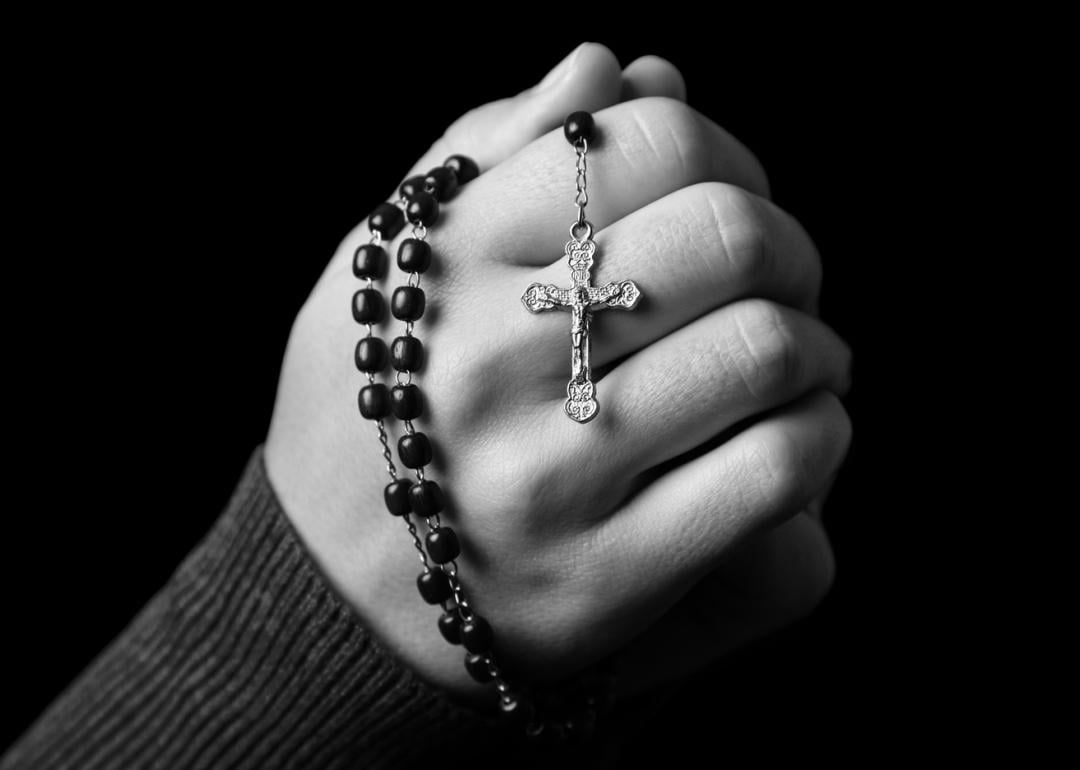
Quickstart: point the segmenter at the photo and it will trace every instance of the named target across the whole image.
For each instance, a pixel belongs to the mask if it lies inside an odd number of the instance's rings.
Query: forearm
[[[327,583],[299,540],[269,483],[260,445],[254,452],[222,516],[152,601],[41,717],[0,762],[0,767],[167,767],[390,766],[486,727],[481,714],[456,706],[389,655]]]

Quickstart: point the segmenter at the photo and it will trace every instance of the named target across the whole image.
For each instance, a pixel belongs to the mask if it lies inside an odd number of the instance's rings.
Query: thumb
[[[576,110],[596,111],[620,102],[622,87],[622,72],[617,57],[609,48],[599,43],[584,42],[568,54],[537,84],[513,96],[494,101],[468,111],[450,125],[442,136],[414,165],[407,176],[426,172],[453,154],[463,154],[475,159],[482,173],[501,162],[542,135],[562,125],[567,115]]]
[[[670,61],[654,55],[638,57],[623,70],[623,81],[622,100],[627,101],[631,99],[652,96],[665,96],[686,102],[686,84],[683,75]]]
[[[462,154],[475,160],[482,172],[487,171],[542,135],[562,125],[567,115],[576,110],[598,111],[619,102],[623,91],[623,73],[615,54],[603,44],[586,42],[579,45],[559,62],[539,83],[514,95],[473,108],[454,121],[402,179],[424,173],[441,164],[451,155]],[[367,220],[362,220],[348,233],[317,283],[312,295],[318,294],[333,275],[347,270],[353,249],[368,238]],[[386,199],[395,200],[400,196],[396,186]]]

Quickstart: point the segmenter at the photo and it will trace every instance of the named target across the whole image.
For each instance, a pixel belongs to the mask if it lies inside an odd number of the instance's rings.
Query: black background
[[[934,228],[928,207],[944,204],[950,173],[939,152],[955,142],[947,117],[959,107],[950,84],[968,64],[943,61],[924,40],[919,55],[887,37],[819,39],[797,45],[753,38],[751,50],[734,52],[707,33],[617,35],[572,24],[537,41],[507,34],[494,40],[447,27],[410,38],[406,27],[317,39],[282,31],[266,37],[246,28],[121,39],[37,51],[17,74],[24,139],[11,153],[23,173],[9,260],[7,357],[10,460],[0,582],[3,706],[0,746],[7,746],[113,637],[160,586],[220,512],[253,446],[265,438],[289,324],[339,241],[386,194],[449,122],[471,106],[515,93],[537,81],[583,38],[607,43],[624,65],[643,53],[661,54],[683,69],[690,103],[731,131],[759,156],[769,173],[775,201],[801,219],[821,250],[826,271],[821,313],[855,348],[855,386],[848,401],[856,440],[825,514],[839,565],[835,589],[812,618],[724,664],[718,688],[688,698],[689,713],[665,720],[642,749],[657,754],[694,736],[716,741],[717,759],[740,748],[770,753],[852,750],[850,735],[875,738],[873,752],[893,756],[911,747],[909,696],[917,699],[921,735],[944,730],[963,683],[950,665],[951,582],[941,571],[924,523],[946,507],[918,492],[933,464],[912,449],[922,429],[916,410],[919,333],[909,318],[929,312],[926,273],[913,266],[913,227]]]

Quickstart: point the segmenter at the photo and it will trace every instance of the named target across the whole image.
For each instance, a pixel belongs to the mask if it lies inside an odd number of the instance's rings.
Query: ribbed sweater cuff
[[[495,719],[455,704],[419,678],[381,646],[329,584],[303,546],[270,485],[260,444],[254,451],[225,510],[208,533],[149,604],[28,731],[0,763],[3,768],[143,768],[399,767],[438,748],[437,743],[495,729]]]

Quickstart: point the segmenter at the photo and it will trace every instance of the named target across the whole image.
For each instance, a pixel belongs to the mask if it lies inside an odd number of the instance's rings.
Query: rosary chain
[[[578,211],[577,227],[584,227],[586,223],[585,208],[588,202],[587,181],[587,161],[588,141],[582,137],[574,145],[577,157],[576,164],[576,190],[574,201]]]

